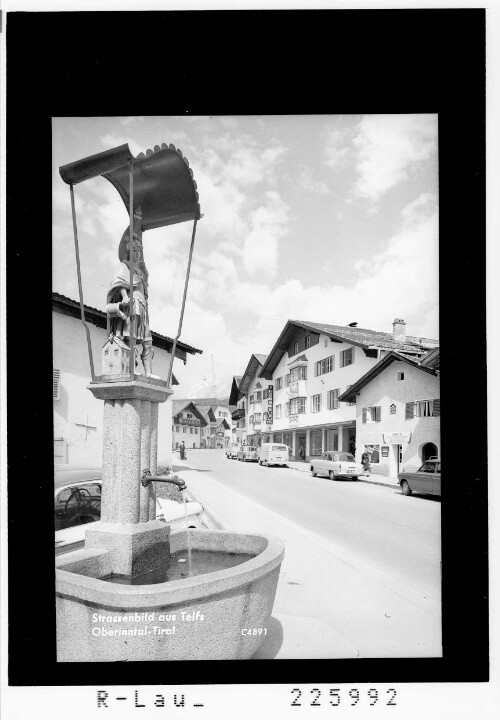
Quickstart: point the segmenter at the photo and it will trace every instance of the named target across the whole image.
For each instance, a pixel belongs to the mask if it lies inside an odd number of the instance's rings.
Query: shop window
[[[369,460],[370,464],[380,464],[380,445],[376,444],[377,445],[365,445],[365,450],[368,454],[370,459]]]
[[[340,352],[340,368],[345,367],[354,363],[354,348],[352,347],[348,349]]]

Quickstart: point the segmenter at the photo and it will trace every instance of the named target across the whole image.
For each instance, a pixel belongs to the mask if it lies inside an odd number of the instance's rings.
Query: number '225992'
[[[378,703],[390,706],[397,706],[396,700],[397,692],[395,688],[389,688],[385,692],[372,687],[364,692],[356,688],[349,689],[333,688],[329,690],[328,699],[329,705],[336,706],[348,704],[354,706],[361,702],[370,706],[374,706]],[[316,687],[310,690],[311,698],[309,702],[301,702],[303,691],[298,688],[293,688],[291,692],[294,698],[290,705],[293,707],[301,707],[305,704],[314,707],[321,706],[322,691]]]

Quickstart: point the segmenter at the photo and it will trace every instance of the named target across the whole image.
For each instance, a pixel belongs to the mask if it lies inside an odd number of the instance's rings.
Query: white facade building
[[[410,471],[418,469],[423,462],[433,456],[440,457],[440,398],[439,351],[432,351],[418,363],[395,352],[390,352],[353,385],[343,397],[356,402],[357,459],[359,462],[365,450],[370,454],[371,473],[394,477],[402,470]]]
[[[99,467],[102,462],[102,439],[104,403],[94,397],[87,387],[91,380],[91,376],[85,328],[80,320],[80,303],[53,292],[52,302],[53,310],[53,395],[54,451],[55,463]],[[85,306],[85,315],[90,333],[93,359],[96,376],[101,373],[101,350],[106,341],[106,314],[102,311]],[[158,464],[168,464],[171,458],[172,438],[172,398],[159,405]],[[173,343],[171,339],[152,332],[154,353],[153,372],[163,378],[167,379]],[[181,342],[177,344],[176,357],[186,362],[187,355],[202,352]],[[135,371],[142,372],[142,366]],[[174,377],[173,385],[178,384]]]
[[[273,387],[273,424],[262,428],[263,441],[279,441],[289,445],[292,459],[306,460],[327,450],[342,450],[358,454],[358,444],[356,438],[356,408],[354,404],[340,400],[340,396],[385,355],[395,349],[409,357],[420,359],[428,350],[437,346],[437,341],[420,338],[406,338],[403,320],[396,319],[391,334],[349,326],[337,326],[297,321],[288,322],[263,365],[255,381],[248,383],[248,396],[254,390],[258,381],[267,389],[269,380]],[[252,416],[250,404],[246,416]]]

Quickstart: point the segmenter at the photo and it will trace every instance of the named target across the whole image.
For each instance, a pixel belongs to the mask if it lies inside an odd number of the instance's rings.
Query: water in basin
[[[139,585],[154,584],[177,580],[213,572],[233,567],[252,559],[255,555],[219,552],[191,549],[191,564],[189,558],[188,548],[177,553],[171,555],[170,560],[164,567],[132,577],[121,575],[109,575],[100,579],[109,582],[132,585]]]

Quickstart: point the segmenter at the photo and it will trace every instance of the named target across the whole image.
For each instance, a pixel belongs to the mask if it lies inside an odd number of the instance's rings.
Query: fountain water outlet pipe
[[[152,475],[149,469],[145,469],[141,478],[141,483],[144,487],[148,487],[152,481],[164,483],[169,483],[178,486],[180,490],[185,490],[187,487],[185,481],[177,476],[170,478],[167,475],[155,476]]]

